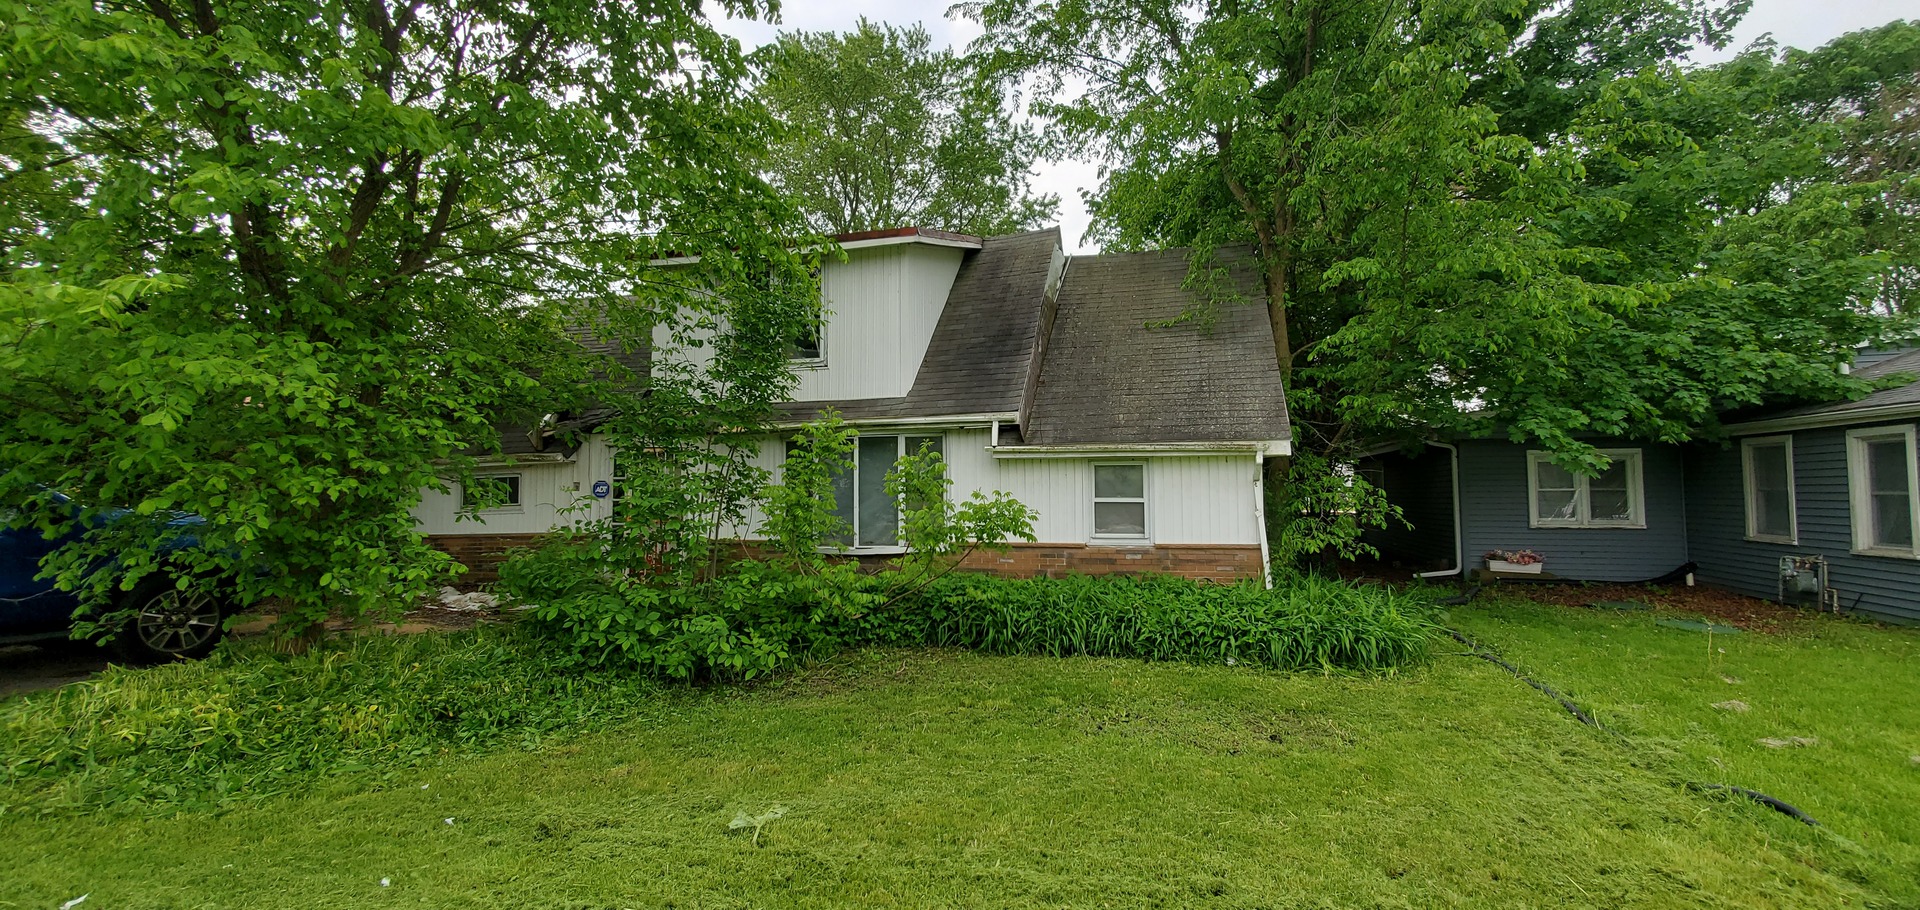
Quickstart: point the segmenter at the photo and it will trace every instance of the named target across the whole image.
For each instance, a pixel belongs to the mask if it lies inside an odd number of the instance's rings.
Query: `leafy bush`
[[[918,643],[969,648],[997,654],[1081,655],[1230,663],[1285,669],[1385,670],[1420,661],[1437,627],[1420,602],[1390,589],[1358,586],[1315,576],[1299,576],[1270,591],[1255,583],[1212,585],[1165,577],[1120,577],[1014,580],[976,575],[953,575],[936,582],[911,603],[857,618],[848,637],[881,643]]]
[[[551,645],[516,628],[484,627],[472,631],[431,635],[365,636],[296,656],[273,653],[258,644],[231,644],[206,660],[138,670],[111,668],[96,679],[0,704],[0,811],[50,811],[113,804],[179,807],[258,799],[299,788],[325,775],[351,769],[405,767],[437,754],[510,745],[532,746],[558,730],[572,733],[615,725],[656,703],[657,684],[632,674],[576,672],[549,656]]]

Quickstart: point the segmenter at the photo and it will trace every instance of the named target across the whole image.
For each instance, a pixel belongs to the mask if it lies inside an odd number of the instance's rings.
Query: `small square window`
[[[488,510],[518,507],[521,503],[521,476],[517,474],[479,475],[474,477],[471,484],[462,488],[461,508]]]
[[[1146,538],[1148,533],[1144,462],[1124,464],[1098,464],[1093,467],[1094,480],[1093,535],[1102,538]]]
[[[1625,450],[1600,450],[1610,461],[1608,467],[1591,477],[1576,474],[1554,463],[1549,452],[1528,451],[1528,480],[1530,495],[1530,526],[1538,528],[1645,528],[1643,465],[1640,449]]]

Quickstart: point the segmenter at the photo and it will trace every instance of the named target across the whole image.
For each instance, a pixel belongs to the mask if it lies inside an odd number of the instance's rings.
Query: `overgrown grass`
[[[319,774],[393,771],[446,753],[508,746],[533,747],[555,732],[581,733],[623,722],[651,705],[658,686],[631,674],[578,672],[558,666],[547,644],[512,628],[487,627],[459,634],[353,638],[298,657],[272,653],[261,642],[233,643],[205,661],[177,663],[149,669],[110,668],[99,677],[35,696],[0,702],[0,812],[54,811],[112,804],[172,809],[258,799],[305,788]]]
[[[1424,660],[1436,630],[1424,603],[1384,587],[1361,587],[1312,575],[1290,579],[1271,591],[1256,584],[1210,585],[1163,577],[1077,577],[1015,581],[976,575],[951,575],[917,596],[905,610],[871,618],[876,627],[865,636],[891,643],[915,642],[969,648],[996,654],[1126,657],[1154,660],[1212,662],[1292,670],[1307,669],[1391,670]]]

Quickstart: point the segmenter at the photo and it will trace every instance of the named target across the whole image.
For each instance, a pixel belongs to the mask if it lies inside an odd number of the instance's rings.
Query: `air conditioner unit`
[[[1820,608],[1826,605],[1828,585],[1828,564],[1823,556],[1784,556],[1779,561],[1778,600],[1784,604]]]

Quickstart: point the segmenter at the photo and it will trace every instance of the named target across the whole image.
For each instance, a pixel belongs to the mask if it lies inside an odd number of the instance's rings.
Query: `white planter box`
[[[1489,571],[1526,574],[1540,574],[1544,568],[1543,563],[1523,564],[1508,562],[1503,560],[1489,559],[1485,561]]]

